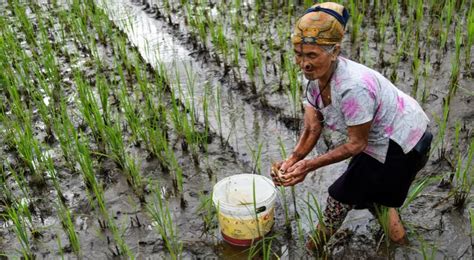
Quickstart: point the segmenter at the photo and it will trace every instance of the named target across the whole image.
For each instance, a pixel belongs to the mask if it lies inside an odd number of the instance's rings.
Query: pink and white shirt
[[[363,65],[339,56],[339,63],[330,81],[331,91],[331,104],[325,107],[319,94],[318,81],[311,81],[308,86],[307,97],[303,104],[307,105],[316,104],[324,118],[324,126],[347,135],[347,127],[362,124],[373,120],[368,139],[368,144],[364,152],[381,162],[385,162],[387,152],[390,139],[397,143],[406,154],[416,145],[423,135],[427,127],[429,120],[417,101],[397,88],[387,79],[379,73]]]

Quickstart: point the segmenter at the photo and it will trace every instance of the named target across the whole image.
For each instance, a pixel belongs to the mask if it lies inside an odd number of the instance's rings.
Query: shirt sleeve
[[[376,102],[374,98],[369,91],[363,84],[357,84],[349,88],[344,91],[341,96],[341,111],[347,126],[351,126],[363,124],[371,121],[374,117],[376,109]]]

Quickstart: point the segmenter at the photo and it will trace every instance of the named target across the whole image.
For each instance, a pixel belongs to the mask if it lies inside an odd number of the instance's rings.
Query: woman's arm
[[[287,173],[282,177],[284,186],[291,186],[303,181],[308,173],[321,167],[341,161],[360,153],[366,148],[368,141],[368,136],[372,123],[371,121],[363,124],[348,127],[348,134],[349,138],[348,142],[320,156],[310,159],[297,162],[287,169]]]
[[[300,135],[299,140],[294,149],[292,153],[289,157],[281,166],[280,170],[285,171],[292,165],[306,157],[307,154],[313,149],[319,138],[322,130],[322,126],[321,121],[323,120],[322,115],[320,112],[309,106],[306,106],[304,116],[304,126],[303,130]]]

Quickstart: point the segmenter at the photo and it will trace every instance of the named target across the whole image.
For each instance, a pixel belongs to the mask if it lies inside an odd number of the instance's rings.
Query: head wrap
[[[344,35],[345,26],[349,18],[349,15],[346,9],[342,5],[331,2],[326,2],[324,3],[316,4],[309,8],[301,18],[297,21],[292,38],[293,44],[305,43],[309,43],[323,45],[333,45],[341,42]]]

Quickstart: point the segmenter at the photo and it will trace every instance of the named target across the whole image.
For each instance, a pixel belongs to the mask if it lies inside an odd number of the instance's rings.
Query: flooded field
[[[0,162],[0,258],[49,259],[69,258],[206,259],[303,259],[312,257],[304,250],[305,238],[317,222],[318,207],[325,208],[328,186],[344,172],[347,161],[319,169],[294,188],[278,188],[274,228],[263,240],[249,248],[237,248],[224,242],[218,227],[217,213],[211,201],[213,184],[226,177],[243,173],[257,174],[269,177],[271,163],[286,157],[292,151],[302,126],[302,104],[306,83],[295,63],[290,38],[294,22],[313,1],[237,0],[215,1],[101,0],[74,0],[40,1],[0,0]],[[355,0],[341,2],[349,9],[351,15],[342,47],[342,55],[373,68],[392,80],[396,86],[418,100],[430,118],[430,128],[435,137],[428,164],[418,175],[400,212],[408,233],[409,245],[398,246],[389,243],[382,228],[367,210],[351,210],[342,228],[328,243],[326,258],[342,259],[472,259],[474,255],[473,155],[474,151],[474,10],[472,1],[411,1]],[[344,141],[343,137],[327,130],[311,156],[325,152]]]

